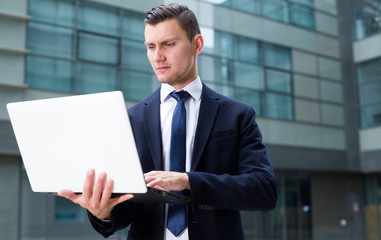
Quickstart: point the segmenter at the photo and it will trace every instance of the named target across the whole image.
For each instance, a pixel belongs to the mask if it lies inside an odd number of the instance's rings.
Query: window
[[[96,6],[84,3],[81,3],[79,7],[78,24],[79,29],[113,35],[116,36],[120,35],[121,28],[120,25],[120,15],[118,10],[106,7]]]
[[[31,87],[61,91],[72,91],[72,81],[73,77],[72,72],[72,63],[69,61],[62,60],[51,58],[32,56],[27,56],[26,83]]]
[[[235,81],[236,86],[244,87],[261,90],[264,90],[264,77],[263,68],[255,65],[242,63],[238,62],[235,62],[234,69],[235,76],[234,76],[236,83]]]
[[[144,14],[113,7],[107,5],[76,0],[31,0],[29,6],[29,12],[31,19],[28,24],[28,32],[27,45],[30,52],[27,58],[26,82],[30,87],[44,89],[76,93],[91,93],[104,91],[121,90],[126,93],[125,97],[134,100],[140,100],[148,93],[152,92],[152,84],[148,84],[148,78],[152,82],[157,82],[152,79],[152,69],[146,56],[146,51],[143,41]],[[124,77],[128,76],[138,76],[144,78],[140,81],[135,77]]]
[[[291,56],[290,49],[282,46],[266,43],[250,38],[223,32],[207,28],[202,28],[202,31],[206,38],[205,44],[207,50],[202,52],[199,58],[199,64],[198,68],[201,79],[217,91],[252,105],[255,109],[258,116],[290,120],[294,119],[293,108],[291,67]],[[206,40],[210,37],[212,41]],[[231,52],[225,49],[231,49]]]
[[[32,20],[42,21],[47,23],[61,25],[71,27],[74,25],[74,3],[71,1],[58,0],[54,1],[50,0],[29,0],[29,13]]]
[[[147,58],[146,51],[146,47],[143,43],[142,41],[136,42],[137,41],[125,40],[123,42],[122,52],[123,58],[122,66],[126,68],[144,70],[151,69],[151,66]]]
[[[375,81],[375,82],[379,82],[380,81],[381,71],[381,59],[379,58],[380,59],[376,59],[359,64],[357,70],[357,77],[359,84],[363,83]]]
[[[123,37],[127,38],[131,38],[136,40],[143,41],[144,39],[144,30],[143,32],[144,27],[144,23],[142,15],[138,14],[130,13],[132,14],[124,14],[123,19]]]
[[[231,6],[232,3],[230,3],[234,0],[203,0],[206,2],[210,2],[208,3],[223,5],[227,6]]]
[[[248,12],[256,14],[260,14],[261,10],[261,0],[232,0],[232,6],[233,8]]]
[[[220,0],[203,0],[203,1],[219,5],[227,6],[231,8],[253,14],[260,15],[267,18],[278,21],[287,23],[291,23],[305,28],[316,30],[315,21],[315,8],[313,0],[233,0],[226,1]],[[321,29],[316,29],[319,31]]]
[[[208,86],[217,92],[218,92],[224,95],[229,97],[234,98],[234,90],[231,86],[227,86],[208,82]]]
[[[202,55],[199,58],[199,67],[200,65],[199,72],[200,76],[206,81],[210,82],[214,82],[222,84],[229,84],[232,82],[233,76],[232,77],[231,63],[225,58],[221,58]]]
[[[231,34],[219,31],[216,31],[210,28],[205,27],[201,27],[201,31],[204,36],[205,40],[204,47],[202,51],[205,54],[212,54],[218,56],[229,58],[231,58],[233,54],[232,53],[232,44],[233,40]]]
[[[73,58],[73,32],[71,29],[65,28],[49,25],[32,22],[29,22],[28,27],[28,35],[27,46],[29,50],[33,53],[42,54],[59,57],[68,58]]]
[[[381,112],[381,99],[380,95],[381,87],[381,58],[373,60],[362,63],[357,66],[357,73],[358,85],[361,122],[361,127],[381,126],[381,118],[380,120]]]
[[[118,65],[119,63],[119,43],[118,39],[114,38],[106,37],[98,35],[84,33],[80,32],[79,35],[79,42],[78,59],[83,60],[101,63],[107,64]]]
[[[365,202],[364,211],[365,219],[365,223],[367,231],[367,235],[372,237],[367,239],[379,239],[381,235],[381,217],[380,213],[381,203],[381,174],[370,174],[365,176],[364,177],[364,182],[365,192],[364,190],[365,196],[364,195]]]
[[[311,187],[310,178],[308,174],[300,173],[295,173],[293,174],[287,173],[285,177],[284,186],[285,190],[284,194],[285,200],[286,215],[287,237],[289,239],[298,239],[298,236],[302,236],[302,239],[312,239],[311,220],[311,206],[312,208],[311,199]]]
[[[291,96],[279,94],[271,93],[267,93],[266,96],[266,112],[265,116],[272,118],[291,120],[293,119],[293,105]]]
[[[306,173],[294,172],[277,172],[276,174],[279,192],[277,204],[275,209],[269,212],[242,212],[242,218],[247,239],[299,239],[312,240],[312,213],[311,190],[310,176]]]
[[[263,15],[269,18],[280,21],[285,22],[289,22],[288,17],[288,11],[287,2],[280,0],[264,0],[266,1],[262,1],[262,11]]]
[[[261,51],[260,51],[258,42],[256,40],[244,37],[238,36],[234,39],[234,58],[242,61],[254,63],[262,63],[262,56]]]
[[[91,64],[79,63],[77,66],[77,70],[76,93],[93,93],[105,91],[112,91],[117,89],[119,80],[119,73],[116,68],[109,67],[95,64]]]
[[[377,126],[381,126],[381,106],[377,105],[368,105],[370,106],[365,106],[360,108],[360,115],[361,127],[365,128],[368,127]]]
[[[267,89],[273,91],[287,93],[291,94],[291,78],[290,73],[269,69],[266,72],[267,85]]]
[[[276,68],[280,68],[286,70],[290,70],[291,68],[291,57],[290,50],[287,48],[271,44],[266,44],[264,45],[265,57],[265,65],[268,66]]]
[[[125,96],[129,96],[129,99],[138,101],[146,97],[154,91],[159,85],[155,79],[154,75],[145,73],[129,71],[123,71],[122,90],[125,95]]]
[[[313,0],[291,0],[289,1],[293,2],[303,5],[310,7],[314,7],[314,3]]]
[[[366,84],[361,84],[359,87],[359,99],[360,105],[375,104],[380,104],[381,102],[381,81],[377,82],[370,82]]]
[[[315,22],[313,9],[305,7],[301,5],[297,4],[290,4],[290,22],[296,25],[304,27],[311,29],[315,29]]]
[[[380,15],[381,9],[381,3],[377,0],[370,0],[368,1],[360,0],[353,1],[354,5],[353,14],[353,18],[354,38],[358,40],[362,39],[368,36],[376,34],[381,32],[381,19]]]

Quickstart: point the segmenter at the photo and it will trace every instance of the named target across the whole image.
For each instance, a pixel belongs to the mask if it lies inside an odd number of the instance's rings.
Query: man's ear
[[[204,44],[204,40],[202,35],[201,34],[197,34],[197,36],[196,34],[193,40],[192,48],[194,55],[198,55],[200,54]]]

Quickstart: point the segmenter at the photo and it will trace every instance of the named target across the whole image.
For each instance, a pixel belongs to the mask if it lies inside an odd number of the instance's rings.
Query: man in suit
[[[153,203],[134,203],[129,201],[133,196],[128,194],[111,199],[113,183],[103,172],[94,180],[94,171],[90,170],[86,178],[82,194],[75,194],[69,191],[61,191],[59,194],[88,209],[90,221],[95,229],[106,237],[123,228],[130,226],[128,239],[153,240],[183,239],[198,240],[233,240],[245,239],[240,213],[240,210],[268,211],[274,208],[277,200],[277,188],[272,167],[263,144],[261,134],[255,119],[255,111],[248,105],[218,94],[202,83],[197,73],[197,58],[203,47],[203,39],[194,13],[184,5],[172,4],[155,7],[147,13],[145,20],[145,44],[147,48],[147,56],[162,87],[128,110],[145,178],[148,186],[170,191],[180,191],[192,198],[191,204],[180,207],[175,211],[172,205]],[[184,111],[186,137],[173,136],[176,111]],[[171,168],[176,155],[182,147],[181,155],[185,162],[184,170],[176,171]],[[182,110],[177,109],[181,101],[174,96],[174,92],[187,96],[182,101]],[[171,221],[176,225],[177,231],[172,230]],[[184,149],[179,143],[184,141]],[[177,218],[173,217],[174,210]]]

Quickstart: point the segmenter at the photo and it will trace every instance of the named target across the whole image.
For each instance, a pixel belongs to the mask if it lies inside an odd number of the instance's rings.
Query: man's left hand
[[[167,191],[182,191],[186,189],[190,190],[189,179],[188,174],[186,173],[167,171],[152,171],[145,174],[144,174],[147,185],[147,186]]]

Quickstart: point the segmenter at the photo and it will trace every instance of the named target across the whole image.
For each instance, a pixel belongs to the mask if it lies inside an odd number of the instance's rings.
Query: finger
[[[161,178],[158,178],[154,179],[147,184],[148,187],[152,187],[156,188],[163,189],[164,182],[163,181]]]
[[[162,173],[164,171],[159,171],[153,170],[155,171],[151,171],[149,172],[144,174],[145,177],[152,176],[150,177],[156,176]]]
[[[124,202],[133,198],[135,196],[132,194],[127,194],[123,195],[119,197],[118,196],[117,203],[118,204],[122,202]]]
[[[103,192],[105,184],[105,183],[107,176],[105,172],[101,172],[98,177],[96,181],[96,183],[94,187],[93,192],[91,197],[93,201],[95,201],[94,200],[99,202],[101,199]]]
[[[153,188],[165,191],[169,191],[170,190],[166,189],[159,185],[153,185],[152,188]]]
[[[110,199],[112,194],[114,183],[113,179],[108,179],[106,182],[102,195],[101,199],[101,203],[102,205],[106,205],[107,203]]]
[[[151,171],[151,172],[144,174],[146,183],[149,183],[155,180],[155,179],[162,178],[162,179],[167,177],[165,176],[167,176],[169,172],[161,171]]]
[[[73,192],[70,190],[61,190],[56,193],[60,196],[70,200],[75,203],[77,203],[78,198],[82,195],[78,194],[77,194]]]
[[[88,170],[84,184],[83,189],[83,193],[82,195],[84,199],[90,199],[90,196],[91,198],[94,183],[94,179],[95,173],[94,169],[89,169],[91,170]]]
[[[146,184],[149,185],[150,185],[151,182],[157,179],[157,177],[156,177],[149,176],[145,177]]]
[[[112,208],[116,205],[129,200],[133,198],[135,196],[132,194],[127,194],[123,195],[113,198],[112,199],[110,203],[110,204]]]

